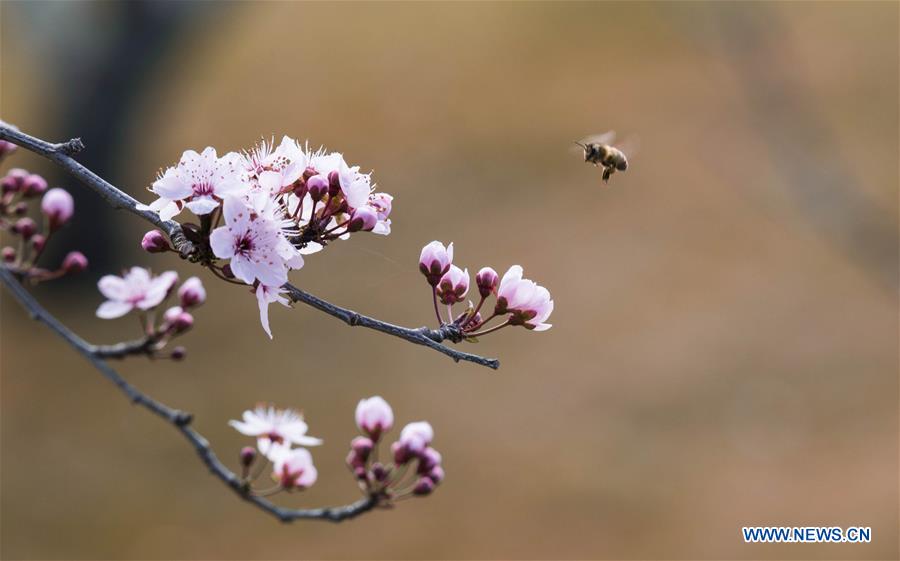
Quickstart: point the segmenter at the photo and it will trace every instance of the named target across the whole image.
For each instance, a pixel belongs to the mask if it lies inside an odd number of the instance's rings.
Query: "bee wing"
[[[583,144],[589,144],[593,143],[611,145],[615,139],[616,133],[611,130],[601,134],[592,135],[585,138],[580,142]]]
[[[640,150],[640,138],[635,135],[629,135],[621,144],[616,146],[619,150],[623,152],[630,161]]]

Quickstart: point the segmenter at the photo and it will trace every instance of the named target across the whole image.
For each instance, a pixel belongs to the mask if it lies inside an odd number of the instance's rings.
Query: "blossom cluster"
[[[318,477],[310,452],[304,447],[321,445],[323,440],[306,435],[308,428],[301,413],[291,409],[280,410],[271,405],[259,405],[253,410],[245,411],[241,421],[233,420],[228,423],[239,432],[257,438],[257,448],[265,460],[273,466],[272,477],[277,485],[276,490],[303,490],[313,485]],[[244,479],[249,480],[250,469],[258,456],[253,448],[243,448],[240,455]]]
[[[156,211],[163,220],[172,219],[186,209],[200,218],[200,225],[186,224],[184,230],[191,240],[204,248],[204,265],[223,278],[252,286],[259,304],[261,324],[271,338],[267,310],[270,303],[288,304],[280,287],[288,281],[288,273],[304,266],[304,255],[318,252],[333,240],[346,239],[354,232],[365,231],[386,235],[391,231],[392,197],[385,193],[376,193],[369,174],[360,172],[359,167],[348,165],[341,154],[309,149],[286,135],[278,145],[264,141],[245,153],[230,152],[220,157],[212,146],[199,153],[188,149],[177,164],[161,173],[149,189],[159,198],[140,209]],[[142,244],[146,251],[159,252],[171,249],[160,231],[147,233]]]
[[[9,170],[0,180],[0,229],[17,239],[15,246],[4,246],[1,251],[3,265],[33,282],[45,281],[85,270],[88,264],[86,257],[79,251],[69,252],[55,268],[49,269],[37,264],[52,236],[70,221],[74,213],[74,202],[72,196],[63,188],[48,188],[48,183],[43,177],[19,168]],[[30,202],[40,200],[40,223],[32,217]],[[5,145],[0,145],[0,157],[12,151]]]
[[[353,439],[347,462],[364,493],[381,501],[389,501],[412,495],[428,495],[444,477],[441,455],[431,445],[434,435],[430,424],[423,421],[408,424],[401,432],[399,439],[391,445],[391,461],[382,462],[378,461],[378,442],[393,428],[394,416],[391,407],[383,398],[376,396],[360,401],[356,409],[356,424],[364,434]],[[260,404],[255,409],[244,411],[241,420],[233,420],[228,423],[242,434],[256,439],[256,447],[245,447],[239,453],[243,482],[257,495],[268,495],[283,491],[295,491],[307,489],[316,482],[318,474],[308,447],[322,445],[323,440],[307,435],[308,427],[301,412],[290,409],[278,409],[271,405]],[[271,475],[276,487],[263,490],[252,489],[252,485],[267,467],[271,465]]]
[[[431,493],[444,478],[441,454],[431,446],[434,436],[432,426],[426,421],[411,422],[401,430],[399,439],[390,445],[391,456],[390,461],[378,461],[378,445],[383,435],[393,427],[393,412],[389,404],[379,395],[359,401],[356,411],[357,426],[364,435],[355,437],[351,443],[351,448],[346,461],[364,492],[390,501],[411,495],[423,496]]]
[[[470,277],[468,269],[463,270],[453,264],[454,249],[452,243],[446,246],[438,241],[432,241],[421,250],[418,267],[431,287],[435,313],[440,324],[458,328],[464,338],[472,340],[479,336],[496,331],[507,326],[523,326],[529,330],[542,331],[549,329],[552,325],[546,322],[554,308],[554,303],[548,290],[534,282],[523,277],[523,268],[519,265],[512,265],[501,278],[493,268],[485,267],[479,270],[475,278],[480,299],[476,306],[470,300],[465,311],[457,315],[453,310],[453,306],[465,302],[470,286]],[[486,301],[492,294],[496,297],[493,311],[487,318],[483,318],[481,312]],[[503,322],[492,327],[486,327],[492,320],[506,318]],[[446,306],[446,319],[442,316],[438,302]]]
[[[105,275],[98,282],[98,289],[106,299],[98,308],[95,315],[103,319],[115,319],[134,311],[139,314],[144,337],[147,342],[146,352],[152,356],[158,356],[159,351],[172,339],[189,331],[194,326],[194,317],[190,311],[204,303],[206,299],[206,292],[199,278],[191,277],[184,281],[176,291],[175,287],[178,282],[178,274],[173,271],[167,271],[155,277],[149,270],[139,267],[132,267],[121,276]],[[181,361],[185,356],[184,347],[175,347],[168,357]],[[167,307],[160,316],[157,312],[162,308],[169,297],[174,294],[178,297],[178,303]]]

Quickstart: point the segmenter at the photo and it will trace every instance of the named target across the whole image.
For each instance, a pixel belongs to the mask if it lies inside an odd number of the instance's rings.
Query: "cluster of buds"
[[[453,264],[453,243],[446,246],[438,241],[433,241],[422,248],[418,267],[431,287],[435,314],[441,326],[454,326],[465,340],[473,341],[476,337],[496,331],[507,326],[522,326],[530,330],[543,331],[552,327],[546,321],[553,311],[554,303],[547,289],[523,277],[523,268],[518,265],[511,266],[501,279],[494,269],[486,267],[479,270],[475,279],[480,298],[476,306],[469,299],[467,309],[459,315],[452,310],[454,305],[464,303],[470,288],[470,277],[468,269],[461,269]],[[493,295],[496,299],[493,312],[486,318],[482,318],[482,310],[487,299]],[[441,315],[439,303],[446,306],[446,319]],[[486,325],[496,319],[505,320],[491,327]]]
[[[167,355],[161,355],[162,349],[173,339],[189,331],[194,326],[194,318],[191,311],[205,302],[206,292],[199,278],[191,276],[176,289],[179,277],[175,271],[168,271],[154,277],[148,269],[133,267],[121,276],[107,275],[98,280],[98,289],[107,300],[98,307],[96,314],[101,319],[119,318],[131,312],[138,313],[142,327],[144,345],[140,347],[141,352],[155,358],[171,358],[178,361],[186,357],[184,347],[176,347]],[[173,294],[177,297],[178,303],[166,308],[166,303]],[[166,310],[161,314],[157,313],[162,309]]]
[[[308,427],[304,420],[302,413],[291,409],[276,409],[273,405],[260,404],[255,409],[244,411],[241,421],[233,420],[228,423],[240,433],[257,439],[256,447],[244,447],[240,452],[239,457],[242,470],[242,480],[249,490],[253,490],[252,485],[269,464],[272,468],[271,476],[275,483],[274,488],[253,491],[260,495],[268,495],[283,491],[294,491],[307,489],[315,483],[318,475],[310,453],[305,447],[321,445],[323,440],[307,435]]]
[[[351,233],[364,231],[385,235],[390,234],[392,197],[385,193],[376,193],[369,174],[361,173],[358,166],[349,166],[341,154],[314,151],[285,136],[279,145],[264,141],[246,153],[231,152],[220,157],[212,146],[200,153],[187,150],[177,165],[163,171],[150,189],[159,199],[138,208],[158,212],[162,219],[169,220],[187,209],[200,218],[200,224],[185,223],[182,227],[187,238],[199,247],[197,259],[224,280],[250,285],[259,300],[261,324],[270,337],[267,309],[272,302],[286,303],[279,288],[287,281],[289,272],[305,265],[303,256],[321,251],[330,241],[348,238]],[[151,231],[144,236],[141,247],[152,253],[167,251],[172,248],[161,232]]]
[[[87,267],[87,258],[78,251],[69,252],[55,269],[50,269],[37,265],[52,235],[68,223],[74,213],[74,203],[70,194],[62,188],[48,189],[48,183],[43,177],[15,167],[0,179],[0,229],[18,240],[14,246],[10,245],[2,247],[2,261],[4,266],[35,282],[50,280],[69,274],[83,272]],[[31,202],[40,200],[41,224],[29,215]],[[0,146],[0,154],[7,149]]]
[[[393,501],[410,496],[422,496],[430,494],[444,478],[441,454],[431,446],[434,435],[431,425],[424,421],[409,423],[401,431],[399,439],[390,445],[391,457],[386,461],[379,460],[379,441],[393,427],[394,417],[390,406],[380,395],[359,401],[356,411],[356,423],[363,435],[354,438],[346,461],[365,494],[387,501]]]

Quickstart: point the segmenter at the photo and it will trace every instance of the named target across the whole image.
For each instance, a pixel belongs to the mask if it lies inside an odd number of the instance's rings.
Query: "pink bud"
[[[329,179],[321,174],[318,174],[311,177],[307,181],[307,189],[313,201],[320,201],[329,191]]]
[[[361,458],[359,454],[355,450],[350,450],[347,455],[345,460],[347,465],[352,469],[357,470],[355,469],[363,468],[365,464],[365,459]]]
[[[425,448],[420,456],[419,465],[417,470],[419,474],[428,474],[433,468],[441,465],[442,459],[441,454],[432,447]]]
[[[63,226],[72,216],[74,211],[74,202],[72,197],[66,190],[59,188],[54,188],[46,192],[41,203],[41,211],[48,217],[51,231]]]
[[[338,171],[332,171],[328,174],[329,186],[329,194],[333,197],[341,192],[340,175]]]
[[[441,278],[437,287],[437,293],[442,303],[451,305],[462,301],[469,289],[469,285],[470,281],[468,271],[459,269],[456,265],[451,265],[449,269]]]
[[[239,457],[241,465],[246,468],[251,466],[255,460],[257,452],[253,447],[248,446],[241,449]]]
[[[414,495],[423,496],[430,494],[434,490],[435,484],[430,478],[426,477],[421,477],[417,482],[413,490]]]
[[[377,462],[372,465],[372,472],[373,476],[377,481],[381,482],[385,481],[389,473],[383,464]]]
[[[186,351],[185,347],[181,346],[176,346],[172,351],[170,355],[172,359],[176,361],[180,361],[186,358]]]
[[[25,197],[35,197],[44,194],[47,190],[47,181],[39,175],[35,174],[30,174],[23,179],[22,186],[22,192]]]
[[[16,221],[12,226],[11,231],[22,236],[25,240],[29,240],[37,231],[37,224],[30,217],[23,217]]]
[[[399,443],[409,449],[409,451],[416,455],[421,454],[425,449],[432,442],[434,434],[431,426],[427,421],[408,423],[402,430],[400,436]]]
[[[441,483],[445,477],[445,473],[442,467],[439,465],[433,468],[427,476],[430,479],[436,484]]]
[[[161,231],[155,229],[146,232],[141,241],[141,246],[143,250],[149,253],[158,253],[167,251],[172,249],[164,235]]]
[[[358,404],[356,409],[355,416],[356,423],[359,429],[370,436],[373,441],[377,442],[382,434],[388,431],[392,428],[394,420],[392,409],[388,403],[380,396],[375,396],[370,398],[361,400]]]
[[[46,242],[46,237],[40,234],[35,234],[31,239],[31,244],[34,250],[39,253],[44,249]]]
[[[178,291],[178,295],[183,308],[189,308],[201,305],[205,302],[206,297],[206,293],[201,281],[198,277],[194,276],[187,279],[180,287]]]
[[[26,170],[19,168],[14,168],[9,170],[0,182],[0,188],[2,188],[2,193],[4,194],[12,192],[17,192],[21,190],[24,180],[29,174]]]
[[[2,249],[2,260],[7,263],[13,262],[16,258],[16,250],[12,247],[7,246]]]
[[[499,276],[495,270],[490,267],[484,267],[477,272],[476,279],[476,283],[479,289],[480,295],[485,298],[489,296],[496,288],[499,283]]]
[[[24,202],[20,202],[13,206],[12,210],[15,215],[19,216],[23,216],[27,213],[28,209],[28,204]]]
[[[75,273],[79,273],[85,270],[88,266],[88,260],[81,252],[73,251],[67,254],[62,262],[61,269],[65,271],[68,274]]]
[[[433,241],[423,247],[420,255],[419,266],[420,270],[426,277],[431,286],[436,286],[444,274],[448,272],[452,263],[453,255],[453,245],[452,241],[446,248],[440,241]]]
[[[353,451],[365,459],[366,459],[373,449],[374,447],[374,442],[369,438],[362,436],[356,436],[351,442],[351,447]]]
[[[349,232],[354,232],[362,230],[367,231],[371,231],[376,225],[378,221],[378,216],[375,210],[368,206],[363,206],[354,210],[347,227]]]
[[[193,316],[189,313],[184,311],[181,307],[170,307],[164,314],[164,321],[168,330],[175,334],[180,334],[185,332],[193,326],[194,322]]]
[[[412,459],[413,455],[407,446],[398,441],[393,443],[391,446],[391,451],[396,465],[404,465]]]

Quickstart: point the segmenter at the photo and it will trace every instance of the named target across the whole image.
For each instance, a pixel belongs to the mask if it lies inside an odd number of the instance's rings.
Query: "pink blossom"
[[[302,490],[310,487],[317,481],[317,471],[313,463],[312,456],[308,450],[301,448],[295,449],[277,448],[273,455],[272,460],[274,464],[272,477],[284,488],[290,490]]]
[[[263,284],[259,284],[255,291],[257,297],[259,309],[261,325],[271,340],[273,337],[270,327],[268,315],[268,306],[272,303],[276,302],[286,307],[290,307],[290,301],[282,295],[287,291],[277,286],[268,286]]]
[[[49,220],[50,229],[54,230],[65,224],[72,216],[74,212],[74,202],[72,197],[66,190],[59,188],[53,188],[46,192],[43,197],[41,203],[41,211]]]
[[[372,231],[378,223],[378,216],[375,210],[368,206],[363,206],[355,209],[351,215],[347,225],[348,232],[365,231]]]
[[[231,153],[219,158],[214,148],[208,147],[200,154],[192,150],[185,151],[179,163],[174,167],[168,168],[153,184],[150,190],[161,197],[149,205],[139,205],[140,210],[152,210],[158,212],[162,220],[168,220],[180,213],[184,205],[198,216],[212,212],[226,196],[240,194],[249,189],[249,179],[243,167],[243,160],[237,153]]]
[[[497,302],[494,313],[501,314],[510,313],[510,325],[523,325],[527,328],[537,331],[544,331],[553,326],[544,322],[548,319],[554,308],[554,304],[547,289],[538,285],[532,281],[522,278],[523,270],[521,266],[515,264],[507,272],[501,280],[497,294]]]
[[[274,172],[279,179],[277,188],[290,185],[299,179],[305,170],[307,163],[307,158],[303,150],[296,141],[284,135],[281,142],[276,148],[273,140],[268,142],[264,140],[244,155],[245,168],[253,176],[259,178],[266,172]],[[274,183],[267,186],[274,187]]]
[[[389,218],[392,208],[392,204],[393,196],[386,193],[373,193],[369,199],[369,206],[376,211],[377,219],[376,226],[372,229],[372,233],[382,235],[389,235],[391,231],[391,221]]]
[[[310,155],[308,166],[325,176],[330,177],[333,173],[338,178],[340,189],[350,209],[355,209],[367,204],[371,191],[371,178],[369,174],[359,173],[359,166],[349,166],[340,153],[330,153],[326,154],[321,150]]]
[[[451,265],[448,271],[442,276],[440,281],[437,286],[437,294],[442,303],[450,305],[463,301],[463,300],[469,289],[470,279],[467,269],[465,271],[454,265]]]
[[[227,197],[223,204],[223,213],[226,224],[214,230],[210,236],[210,244],[214,254],[219,258],[230,259],[230,267],[236,277],[251,285],[256,281],[271,286],[279,286],[287,282],[287,273],[289,269],[299,269],[303,264],[303,258],[288,240],[285,233],[286,224],[271,211],[259,212],[247,206],[244,201],[236,197]]]
[[[98,283],[99,290],[108,300],[100,305],[95,315],[106,320],[120,317],[134,309],[147,310],[155,307],[163,301],[177,280],[177,273],[169,271],[153,278],[148,270],[138,267],[133,267],[122,277],[107,275],[101,278]]]
[[[377,441],[381,435],[391,429],[394,421],[393,412],[389,404],[381,396],[375,396],[370,398],[361,400],[358,404],[356,409],[355,416],[356,423],[360,430],[369,435],[373,440]]]
[[[433,241],[423,247],[420,254],[419,265],[420,270],[426,277],[432,286],[436,286],[443,275],[449,271],[453,258],[453,245],[452,241],[446,248],[440,241]]]
[[[270,459],[275,460],[270,454],[277,454],[274,450],[281,447],[288,448],[292,445],[307,446],[316,446],[322,444],[322,440],[306,435],[308,427],[300,413],[291,409],[278,410],[272,406],[259,405],[253,410],[248,410],[243,413],[243,421],[230,420],[228,424],[244,435],[256,437],[259,450]]]

